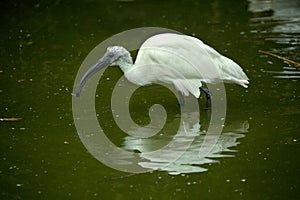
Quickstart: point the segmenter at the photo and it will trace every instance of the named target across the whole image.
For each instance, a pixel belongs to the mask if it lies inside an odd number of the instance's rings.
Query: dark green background
[[[299,199],[299,139],[300,99],[298,78],[273,77],[279,75],[265,71],[274,71],[280,73],[287,70],[296,77],[299,72],[294,66],[272,57],[261,55],[258,50],[270,51],[294,60],[299,61],[300,51],[300,10],[298,1],[276,1],[272,10],[267,9],[263,12],[254,12],[252,5],[256,5],[261,9],[264,5],[246,1],[227,0],[199,1],[157,1],[153,0],[121,1],[1,1],[0,6],[0,99],[0,117],[18,117],[23,119],[15,122],[0,122],[0,199],[157,199]],[[74,80],[81,63],[89,52],[99,43],[114,34],[133,28],[147,26],[165,27],[198,37],[228,57],[232,58],[242,66],[252,82],[247,90],[235,85],[226,85],[227,99],[227,125],[237,122],[248,120],[250,127],[246,137],[241,139],[234,158],[221,158],[219,164],[206,165],[208,172],[173,176],[169,175],[165,172],[156,172],[131,176],[122,178],[126,173],[116,171],[105,166],[92,157],[85,149],[77,135],[72,116],[71,95]],[[105,83],[98,91],[97,109],[106,120],[102,122],[112,141],[122,143],[122,135],[116,127],[111,125],[113,119],[108,105],[113,82]],[[141,124],[146,124],[149,119],[146,110],[148,105],[143,105],[144,99],[148,102],[169,98],[170,94],[159,94],[160,99],[152,95],[157,92],[154,86],[141,89],[135,96],[131,107],[134,119]],[[121,76],[121,70],[113,66],[104,73],[104,78],[109,77],[114,80]],[[164,101],[170,109],[170,118],[176,116],[178,107],[175,99]],[[199,105],[204,105],[202,98]]]

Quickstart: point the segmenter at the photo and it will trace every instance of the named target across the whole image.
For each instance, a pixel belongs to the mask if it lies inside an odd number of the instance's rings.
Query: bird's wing
[[[242,69],[237,63],[230,59],[220,54],[215,50],[207,45],[205,45],[206,50],[210,55],[212,57],[213,61],[218,68],[219,68],[220,72],[222,72],[221,75],[222,80],[226,82],[234,82],[243,86],[244,87],[249,87],[246,85],[250,83],[248,81],[249,79]]]
[[[209,80],[220,78],[219,71],[214,62],[213,57],[207,50],[207,46],[201,41],[195,38],[185,35],[175,34],[169,33],[165,33],[154,36],[146,40],[140,48],[135,64],[145,64],[149,63],[156,64],[163,64],[164,66],[168,66],[179,72],[183,76],[188,79],[211,79]],[[219,56],[218,55],[217,51],[215,56]]]
[[[177,90],[181,92],[183,95],[188,96],[190,92],[193,95],[197,98],[200,96],[200,92],[199,87],[203,86],[202,85],[201,80],[197,79],[188,79],[183,76],[179,72],[168,66],[166,66],[159,64],[142,64],[140,65],[136,65],[130,69],[125,73],[125,77],[130,81],[138,85],[145,85],[153,83],[162,83],[173,84]]]
[[[215,50],[202,42],[202,41],[196,38],[185,35],[170,33],[164,33],[152,37],[146,40],[141,47],[136,60],[135,64],[145,64],[149,63],[154,64],[160,64],[171,67],[187,79],[198,79],[205,82],[210,83],[221,79],[230,82],[235,82],[244,86],[248,79],[248,78],[240,67],[240,66],[230,59],[223,56]]]
[[[197,79],[188,79],[190,80],[184,79],[176,79],[172,81],[176,89],[182,93],[183,95],[188,96],[190,92],[193,95],[197,98],[199,98],[200,94],[200,90],[199,89],[202,85],[201,81]]]

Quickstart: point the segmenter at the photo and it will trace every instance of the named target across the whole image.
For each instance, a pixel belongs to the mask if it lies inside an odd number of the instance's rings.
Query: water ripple
[[[256,0],[249,0],[249,5],[248,9],[252,14],[252,18],[250,19],[251,33],[255,34],[256,38],[271,42],[278,44],[274,47],[272,44],[272,48],[267,50],[268,51],[299,63],[300,51],[300,2],[293,0],[275,0],[277,1],[269,0],[262,1]],[[300,75],[299,68],[294,68],[292,64],[288,62],[288,67],[283,65],[282,71],[265,71],[263,72],[274,74],[273,78],[288,79],[299,79]],[[287,64],[286,62],[283,63]]]

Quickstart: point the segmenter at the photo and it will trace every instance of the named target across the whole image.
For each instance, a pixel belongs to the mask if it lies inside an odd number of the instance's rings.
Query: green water
[[[215,1],[101,1],[47,1],[24,3],[16,1],[0,3],[1,14],[0,45],[1,62],[0,67],[0,118],[22,118],[17,121],[0,121],[0,199],[246,199],[299,199],[299,127],[300,111],[299,70],[293,65],[272,57],[260,54],[258,50],[269,51],[299,62],[300,53],[300,11],[299,2],[290,0],[266,4],[244,1]],[[208,170],[204,172],[171,175],[166,171],[156,171],[149,173],[131,175],[127,173],[114,170],[104,165],[91,156],[78,137],[72,115],[72,96],[73,84],[78,70],[83,60],[94,47],[110,36],[129,29],[146,26],[165,27],[198,37],[225,55],[233,59],[241,65],[249,77],[251,84],[247,90],[235,85],[226,85],[227,111],[224,133],[232,132],[245,136],[237,138],[238,145],[231,147],[237,152],[230,152],[234,157],[215,158],[220,163],[208,163],[200,166]],[[169,135],[179,126],[176,121],[180,108],[170,93],[158,86],[148,86],[138,90],[131,103],[132,118],[138,123],[145,126],[149,121],[147,109],[151,104],[160,102],[166,107],[168,114],[167,124],[162,131],[163,137],[156,137],[154,141],[147,144],[150,149],[169,140]],[[111,94],[114,83],[122,74],[118,67],[110,67],[104,74],[97,91],[96,108],[104,130],[110,133],[108,137],[117,145],[136,151],[127,144],[125,135],[116,127],[109,107]],[[206,130],[209,118],[204,111],[201,115],[201,129]],[[200,108],[205,106],[204,99],[200,98]],[[246,123],[250,128],[241,128]],[[159,94],[157,98],[152,94]]]

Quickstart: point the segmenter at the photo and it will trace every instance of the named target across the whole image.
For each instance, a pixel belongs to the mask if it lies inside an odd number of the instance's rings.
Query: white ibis
[[[230,59],[222,55],[215,50],[198,39],[190,36],[172,33],[162,33],[149,38],[141,45],[134,64],[129,51],[121,46],[114,46],[108,47],[106,52],[83,76],[76,90],[76,96],[79,96],[84,85],[89,78],[98,71],[107,66],[114,65],[119,65],[125,76],[130,82],[139,85],[147,85],[152,83],[161,82],[173,85],[179,93],[180,101],[180,105],[184,104],[183,96],[187,96],[191,94],[199,99],[201,89],[206,94],[207,100],[207,107],[210,106],[211,95],[208,89],[202,86],[202,82],[211,83],[222,81],[229,83],[235,83],[247,88],[249,83],[247,76],[239,65]]]

